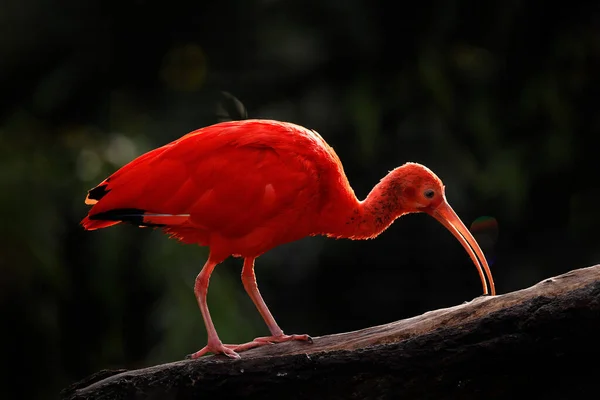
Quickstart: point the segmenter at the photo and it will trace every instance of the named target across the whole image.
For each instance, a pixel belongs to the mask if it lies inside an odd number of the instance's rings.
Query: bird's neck
[[[328,236],[341,238],[358,239],[369,239],[377,236],[391,225],[394,220],[407,212],[403,210],[400,194],[401,192],[398,187],[399,183],[388,175],[377,184],[363,201],[356,200],[350,205],[346,207],[340,207],[346,210],[340,213],[340,208],[335,214],[341,216],[332,225],[326,234]]]

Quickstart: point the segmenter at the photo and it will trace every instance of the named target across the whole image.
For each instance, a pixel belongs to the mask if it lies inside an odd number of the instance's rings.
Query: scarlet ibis
[[[439,178],[425,166],[415,163],[407,163],[393,170],[376,185],[364,200],[359,201],[349,183],[337,154],[317,132],[294,124],[270,120],[243,120],[223,122],[188,133],[179,139],[140,156],[121,168],[88,192],[85,203],[93,206],[81,223],[86,230],[103,228],[123,222],[143,227],[158,227],[167,234],[185,243],[210,247],[209,258],[195,280],[194,291],[208,334],[208,344],[189,357],[197,358],[207,353],[221,353],[233,358],[239,358],[238,352],[265,344],[295,340],[313,341],[308,335],[285,335],[276,322],[259,292],[254,271],[255,259],[272,248],[307,236],[322,235],[335,238],[366,239],[377,237],[397,218],[408,213],[425,212],[438,220],[455,236],[465,249],[478,270],[484,293],[488,295],[486,275],[489,281],[491,294],[495,296],[495,285],[485,257],[476,241],[446,200],[444,186]],[[210,276],[215,267],[231,255],[244,258],[241,278],[245,289],[270,330],[271,336],[257,338],[245,344],[227,345],[222,343],[212,322],[207,303],[207,292]]]

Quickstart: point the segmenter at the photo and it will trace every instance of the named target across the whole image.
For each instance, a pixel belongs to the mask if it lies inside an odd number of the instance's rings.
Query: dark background
[[[1,352],[0,398],[51,399],[65,386],[102,368],[135,368],[179,359],[205,345],[205,329],[193,293],[193,282],[207,255],[207,249],[179,244],[156,231],[123,226],[87,233],[78,225],[88,209],[83,202],[87,190],[134,157],[226,116],[240,118],[232,94],[245,106],[249,117],[291,121],[316,130],[336,149],[359,199],[390,170],[409,160],[423,163],[437,173],[447,186],[447,198],[467,226],[482,215],[495,218],[498,228],[479,236],[489,255],[499,294],[526,287],[548,277],[600,261],[598,226],[600,220],[598,171],[600,15],[591,3],[446,1],[395,2],[373,1],[297,1],[257,0],[176,2],[75,0],[2,0],[0,10],[0,222],[0,302]],[[355,241],[311,238],[276,248],[257,260],[258,285],[281,327],[288,333],[307,333],[316,336],[381,324],[469,300],[482,294],[478,276],[463,248],[439,223],[426,215],[408,215],[373,241]],[[212,277],[208,304],[223,342],[243,342],[268,332],[238,280],[242,261],[230,258]]]

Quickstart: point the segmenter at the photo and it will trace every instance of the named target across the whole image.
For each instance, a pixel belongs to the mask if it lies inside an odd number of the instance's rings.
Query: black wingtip
[[[115,209],[90,215],[88,219],[93,220],[116,221],[128,223],[139,226],[148,227],[164,227],[164,224],[157,224],[145,222],[144,219],[145,210],[133,208],[123,208],[119,209]]]
[[[110,190],[106,189],[108,185],[109,184],[102,184],[88,191],[88,195],[87,197],[88,199],[98,201],[102,199]]]

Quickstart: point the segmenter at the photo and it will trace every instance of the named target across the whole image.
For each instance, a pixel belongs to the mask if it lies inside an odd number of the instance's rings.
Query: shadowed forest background
[[[178,243],[157,231],[122,225],[88,233],[78,224],[87,212],[86,191],[136,156],[196,129],[229,118],[249,117],[291,121],[318,131],[337,150],[356,195],[362,200],[385,173],[409,160],[427,165],[444,181],[449,202],[468,227],[480,216],[493,217],[499,225],[478,232],[500,294],[532,285],[543,278],[600,262],[598,181],[600,16],[596,6],[543,2],[424,1],[408,4],[378,1],[199,1],[195,2],[3,0],[0,5],[0,234],[1,398],[47,399],[55,396],[61,388],[100,369],[141,367],[181,359],[206,343],[204,325],[193,294],[194,280],[206,259],[207,249]],[[263,295],[284,332],[318,336],[381,324],[470,300],[482,294],[478,275],[466,253],[454,237],[429,215],[403,216],[376,240],[354,242],[313,237],[274,249],[257,260],[257,279]],[[208,303],[218,331],[225,343],[245,342],[268,331],[240,283],[241,260],[229,259],[212,275]]]

